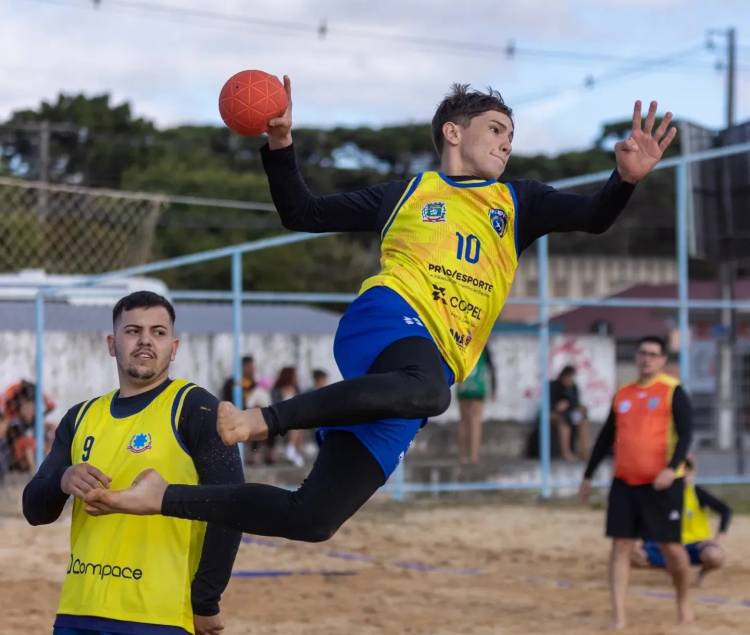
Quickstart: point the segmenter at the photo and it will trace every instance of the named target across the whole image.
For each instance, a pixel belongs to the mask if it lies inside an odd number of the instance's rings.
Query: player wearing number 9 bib
[[[305,185],[296,162],[291,133],[291,108],[269,126],[269,144],[260,150],[273,199],[286,229],[309,232],[378,232],[381,237],[381,271],[363,283],[360,293],[340,320],[333,351],[344,380],[266,408],[240,411],[227,403],[220,404],[218,428],[225,444],[262,438],[292,429],[319,428],[320,452],[310,475],[295,493],[262,485],[207,488],[169,485],[153,473],[138,486],[122,493],[94,492],[88,499],[92,513],[119,511],[209,520],[255,533],[304,540],[325,540],[382,485],[398,464],[426,418],[443,412],[450,403],[450,384],[464,379],[473,367],[508,296],[520,254],[540,236],[555,231],[605,232],[624,208],[636,184],[655,166],[674,136],[669,113],[654,131],[655,101],[642,125],[640,101],[635,105],[631,138],[616,145],[617,168],[602,189],[590,196],[562,193],[541,183],[527,180],[499,181],[510,156],[514,130],[512,112],[497,92],[480,93],[458,84],[439,106],[432,121],[433,138],[440,160],[440,170],[421,173],[406,181],[390,182],[345,194],[313,196]],[[290,81],[284,81],[292,103]]]
[[[163,517],[136,518],[121,514],[98,519],[86,513],[83,498],[91,489],[127,487],[142,470],[153,467],[174,483],[228,484],[245,482],[238,451],[223,444],[216,431],[217,401],[208,391],[183,379],[170,379],[169,369],[179,346],[174,331],[175,312],[168,299],[146,291],[131,293],[116,304],[113,311],[113,334],[108,337],[110,353],[117,361],[119,388],[71,408],[58,426],[53,447],[22,495],[24,515],[32,525],[52,523],[60,516],[69,496],[73,496],[69,558],[54,626],[54,635],[96,635],[104,632],[137,635],[215,635],[223,626],[219,608],[219,597],[228,583],[241,536],[238,531],[215,525]]]

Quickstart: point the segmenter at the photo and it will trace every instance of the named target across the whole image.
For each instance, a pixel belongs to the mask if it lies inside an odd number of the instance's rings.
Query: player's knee
[[[451,398],[450,388],[447,383],[435,384],[431,384],[421,383],[414,391],[412,398],[412,403],[415,413],[414,418],[423,418],[436,416],[443,413],[449,407]]]
[[[722,550],[717,547],[710,546],[704,549],[701,553],[701,560],[706,567],[714,569],[720,568],[724,563],[725,556]]]
[[[324,542],[333,537],[341,525],[328,519],[316,519],[315,521],[311,522],[306,532],[306,536],[305,540],[308,542]]]

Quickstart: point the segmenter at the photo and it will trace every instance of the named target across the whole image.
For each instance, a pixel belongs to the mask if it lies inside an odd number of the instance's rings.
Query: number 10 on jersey
[[[478,262],[480,254],[480,242],[477,236],[472,234],[465,236],[458,232],[455,233],[458,240],[456,257],[459,261],[464,260],[469,263],[474,264]]]

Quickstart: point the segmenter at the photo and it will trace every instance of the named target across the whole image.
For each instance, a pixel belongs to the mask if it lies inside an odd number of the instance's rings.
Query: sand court
[[[397,504],[376,499],[344,526],[332,540],[324,543],[295,543],[281,539],[250,536],[244,537],[223,603],[227,634],[345,635],[378,633],[419,635],[450,634],[550,634],[591,635],[605,632],[609,616],[607,569],[608,542],[602,537],[603,511],[548,504],[511,505],[486,498],[472,506],[455,498]],[[685,629],[676,627],[670,582],[661,571],[633,571],[629,599],[629,627],[623,632],[641,635],[669,634],[740,635],[750,632],[750,521],[746,516],[736,515],[727,540],[728,563],[725,569],[709,576],[704,587],[694,591],[698,624]],[[1,519],[0,577],[3,620],[0,633],[50,634],[61,581],[68,563],[67,540],[69,524],[66,518],[50,526],[31,528],[20,517],[6,516]]]

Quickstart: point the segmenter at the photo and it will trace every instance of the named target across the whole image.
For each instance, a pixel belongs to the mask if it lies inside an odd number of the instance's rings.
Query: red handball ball
[[[257,136],[267,131],[269,120],[281,116],[288,108],[288,98],[283,86],[277,77],[260,70],[245,70],[237,73],[227,80],[219,94],[219,110],[224,123],[232,130],[240,135]]]

